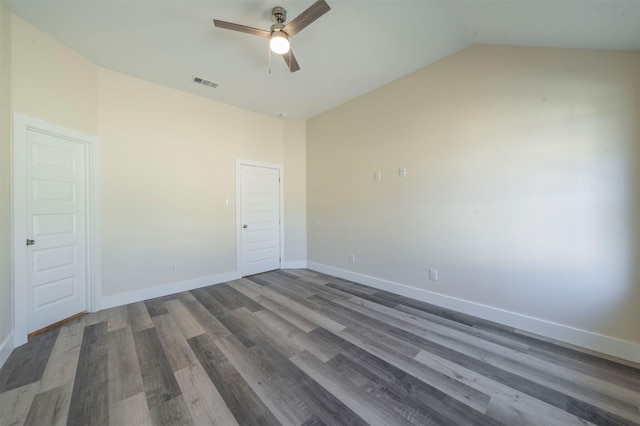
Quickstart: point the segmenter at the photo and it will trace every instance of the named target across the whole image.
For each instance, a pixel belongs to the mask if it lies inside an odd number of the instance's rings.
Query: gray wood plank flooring
[[[36,337],[12,353],[0,372],[0,425],[102,425],[109,426],[168,425],[528,425],[640,425],[640,369],[633,365],[536,337],[512,328],[309,270],[274,271],[225,283],[89,314]]]

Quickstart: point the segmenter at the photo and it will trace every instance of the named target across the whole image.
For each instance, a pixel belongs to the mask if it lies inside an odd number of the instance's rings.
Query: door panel
[[[57,247],[41,250],[33,250],[33,272],[37,274],[45,272],[49,272],[56,269],[71,268],[76,267],[75,254],[75,246],[67,246],[65,247]]]
[[[72,235],[76,232],[75,219],[75,215],[71,214],[53,214],[49,215],[33,215],[33,233],[32,235],[34,238],[39,237],[55,235]]]
[[[85,232],[86,210],[85,204],[86,172],[85,145],[33,130],[27,130],[27,236],[36,242],[27,247],[27,272],[28,332],[34,331],[86,310],[86,239]]]
[[[280,268],[280,170],[273,168],[245,165],[241,165],[241,198],[240,203],[241,207],[242,235],[241,245],[242,275],[245,276]]]
[[[52,281],[34,288],[34,310],[39,311],[73,298],[77,296],[77,286],[75,276],[56,281]]]

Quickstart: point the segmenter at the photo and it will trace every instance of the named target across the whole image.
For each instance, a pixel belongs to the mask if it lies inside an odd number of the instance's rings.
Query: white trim
[[[27,342],[27,319],[26,268],[18,268],[17,265],[26,265],[27,261],[24,243],[26,239],[26,197],[15,194],[26,194],[26,161],[22,161],[26,158],[26,139],[27,119],[23,116],[14,112],[13,135],[13,191],[12,195],[13,213],[13,227],[12,231],[13,259],[12,269],[13,273],[13,324],[14,348],[18,347]]]
[[[282,264],[282,269],[306,269],[307,267],[307,262],[306,260],[298,261],[289,261],[285,260]]]
[[[102,290],[102,281],[101,226],[101,145],[99,139],[94,138],[94,141],[88,144],[87,157],[87,164],[89,164],[91,169],[88,173],[87,177],[88,185],[90,189],[90,199],[87,204],[87,246],[89,249],[87,252],[87,276],[89,284],[87,288],[87,309],[91,312],[99,312],[102,308],[101,304]]]
[[[26,180],[27,173],[26,156],[27,130],[33,130],[59,137],[78,143],[84,144],[86,148],[87,171],[86,182],[86,204],[87,220],[86,225],[87,269],[87,294],[86,306],[88,311],[95,312],[99,310],[101,305],[101,263],[100,212],[100,140],[96,137],[15,112],[13,118],[13,236],[13,288],[14,292],[13,309],[13,326],[14,348],[27,342],[27,331],[26,248],[25,244],[27,227],[26,218]]]
[[[240,278],[239,274],[234,271],[217,274],[167,284],[159,286],[151,287],[102,297],[102,303],[103,309],[106,309],[138,302],[145,300],[169,295],[181,292],[235,280]]]
[[[310,261],[306,263],[309,269],[408,297],[509,326],[521,330],[557,340],[591,350],[638,363],[640,362],[640,344],[540,319],[496,308],[402,284]]]
[[[13,333],[9,333],[8,335],[2,343],[0,343],[0,369],[2,367],[10,355],[14,347],[12,343],[14,339]]]
[[[236,228],[236,269],[238,274],[242,277],[242,253],[241,208],[241,180],[240,169],[241,165],[245,165],[259,167],[277,169],[279,172],[280,183],[279,181],[279,198],[280,240],[280,268],[282,268],[284,256],[284,229],[285,225],[284,218],[284,186],[283,165],[281,164],[263,162],[241,159],[236,159],[236,220],[235,224]]]

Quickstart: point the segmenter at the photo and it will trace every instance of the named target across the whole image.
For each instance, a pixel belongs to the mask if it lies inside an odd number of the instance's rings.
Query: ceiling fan
[[[271,27],[270,31],[214,19],[214,25],[219,28],[228,29],[269,38],[271,51],[277,54],[281,54],[291,72],[299,71],[300,67],[290,47],[289,39],[323,15],[330,10],[329,5],[323,0],[318,0],[285,26],[284,22],[286,21],[286,10],[281,7],[274,7],[272,11],[272,19],[275,23]]]

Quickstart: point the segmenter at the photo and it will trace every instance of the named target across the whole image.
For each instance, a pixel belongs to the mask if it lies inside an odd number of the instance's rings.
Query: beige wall
[[[298,267],[305,266],[307,257],[306,220],[306,122],[302,120],[283,120],[284,146],[284,198],[289,201],[284,205],[285,211],[284,215],[288,231],[285,236],[285,266]]]
[[[285,184],[285,238],[288,243],[285,260],[305,259],[306,242],[296,235],[305,233],[305,210],[304,161],[304,125],[294,122],[289,125],[279,119],[247,111],[98,67],[23,21],[13,16],[13,109],[18,112],[97,136],[101,139],[101,163],[102,277],[103,295],[109,296],[236,271],[235,223],[235,158],[284,164]],[[176,264],[176,273],[170,273],[169,264]],[[234,201],[229,207],[224,203],[227,197]]]
[[[637,304],[640,308],[640,248],[637,247],[640,245],[640,218],[635,223],[635,236],[636,248],[635,252],[636,278],[636,283]],[[636,146],[640,147],[640,82],[637,88],[637,97],[636,106],[637,110],[636,129]],[[636,190],[634,196],[637,208],[636,213],[640,210],[640,190]],[[640,167],[635,167],[636,175],[636,188],[640,188]],[[636,164],[640,164],[640,149],[636,149]],[[640,69],[640,54],[636,59],[636,69]],[[636,77],[640,80],[640,76]]]
[[[557,49],[477,46],[465,50],[312,119],[307,122],[308,254],[309,261],[508,311],[522,315],[640,344],[640,278],[636,264],[640,241],[638,237],[640,145],[638,125],[640,82],[640,53]],[[439,281],[428,280],[428,268],[439,269]],[[374,171],[382,172],[382,182],[373,182]],[[397,176],[400,167],[407,167],[407,178]],[[348,255],[355,254],[357,263],[349,264]]]
[[[4,1],[0,0],[0,347],[10,335],[12,328],[12,295],[11,272],[11,162],[11,36],[11,15]]]
[[[98,103],[98,67],[73,51],[14,15],[12,21],[12,106],[14,111],[93,135],[97,134],[98,117],[97,113]]]
[[[285,160],[282,124],[281,120],[243,110],[110,71],[100,70],[100,136],[102,141],[103,167],[102,201],[103,205],[103,266],[104,294],[109,295],[157,285],[236,271],[235,229],[235,202],[229,206],[224,203],[226,198],[235,199],[235,174],[236,158],[283,164]],[[299,172],[285,164],[284,174],[292,173],[292,178],[300,179]],[[285,196],[285,205],[299,201]],[[177,273],[170,273],[169,264],[176,264]],[[292,154],[304,162],[304,152]],[[288,221],[284,232],[289,233]]]

